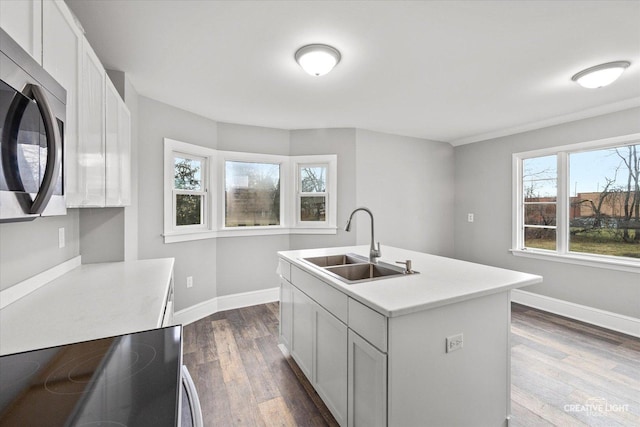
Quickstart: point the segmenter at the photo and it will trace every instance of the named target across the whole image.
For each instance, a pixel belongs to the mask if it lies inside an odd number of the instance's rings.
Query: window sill
[[[240,237],[275,235],[298,235],[302,234],[315,235],[334,235],[338,232],[336,227],[310,228],[264,227],[255,227],[247,228],[243,227],[241,228],[228,228],[220,230],[173,232],[163,234],[164,244],[215,238]]]
[[[632,259],[616,259],[612,257],[601,256],[603,257],[578,254],[573,253],[569,254],[560,254],[548,251],[543,251],[528,249],[510,249],[510,252],[515,256],[538,259],[556,262],[579,265],[598,268],[602,268],[635,273],[640,273],[640,260],[636,261]]]

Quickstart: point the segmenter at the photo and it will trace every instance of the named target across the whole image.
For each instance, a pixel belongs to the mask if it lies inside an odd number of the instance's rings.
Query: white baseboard
[[[577,320],[636,337],[640,337],[640,319],[574,303],[561,300],[542,295],[520,290],[513,290],[511,293],[511,301],[517,303]]]
[[[56,266],[42,272],[28,279],[18,283],[4,290],[0,291],[0,310],[36,290],[81,265],[81,256],[77,256]]]
[[[179,311],[174,314],[173,323],[187,325],[217,312],[223,311],[271,302],[279,300],[279,286],[275,288],[217,297],[203,302]]]

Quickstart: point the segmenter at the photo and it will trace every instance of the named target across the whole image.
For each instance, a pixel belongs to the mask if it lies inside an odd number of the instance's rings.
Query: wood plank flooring
[[[640,426],[640,340],[631,337],[522,306],[512,304],[512,426]],[[215,314],[184,327],[184,362],[190,370],[200,397],[206,426],[337,426],[336,421],[292,360],[283,356],[278,347],[278,303],[270,303]]]
[[[629,336],[512,303],[512,395],[512,426],[640,426],[640,340]]]
[[[184,360],[192,376],[198,392],[206,426],[337,426],[337,423],[297,366],[290,358],[285,358],[278,347],[278,302],[217,313],[184,327],[184,342],[183,346]]]

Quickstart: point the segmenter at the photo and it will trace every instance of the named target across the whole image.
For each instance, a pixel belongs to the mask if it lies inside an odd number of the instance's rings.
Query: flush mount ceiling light
[[[331,71],[339,62],[341,58],[340,52],[336,49],[330,46],[321,44],[310,44],[302,47],[295,52],[295,59],[305,72],[314,76],[321,76]]]
[[[576,82],[583,87],[588,88],[598,88],[606,86],[614,82],[624,71],[631,63],[627,61],[617,61],[613,62],[602,64],[583,70],[573,76],[572,80]]]

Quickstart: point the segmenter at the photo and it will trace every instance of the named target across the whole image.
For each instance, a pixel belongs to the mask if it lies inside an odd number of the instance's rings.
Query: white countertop
[[[347,284],[300,259],[310,257],[354,253],[368,257],[369,246],[359,246],[285,251],[278,253],[280,257],[308,272],[353,298],[388,317],[394,317],[500,292],[542,282],[541,276],[504,269],[428,254],[385,246],[381,246],[382,256],[379,261],[394,265],[396,261],[412,260],[412,269],[421,274],[404,275],[354,284]]]
[[[161,326],[167,296],[171,282],[174,262],[173,258],[82,265],[65,274],[0,310],[0,355],[94,339],[156,328]]]

